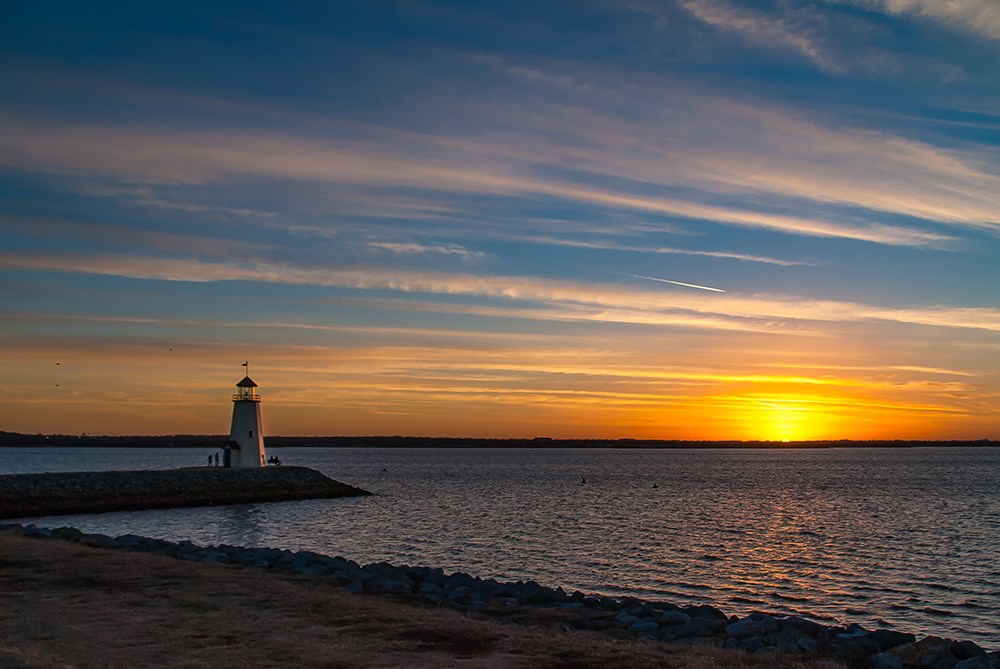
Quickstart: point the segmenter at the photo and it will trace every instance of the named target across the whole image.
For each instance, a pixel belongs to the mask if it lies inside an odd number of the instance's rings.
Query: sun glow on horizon
[[[814,399],[795,396],[780,396],[772,398],[756,398],[751,405],[747,407],[743,420],[747,437],[755,440],[787,443],[830,438],[831,417],[828,411],[818,404]]]

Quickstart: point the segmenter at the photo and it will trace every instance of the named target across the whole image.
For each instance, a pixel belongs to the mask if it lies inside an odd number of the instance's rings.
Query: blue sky
[[[634,2],[432,2],[244,3],[239,11],[211,2],[129,7],[114,3],[14,3],[0,31],[0,307],[5,325],[0,336],[0,429],[34,432],[149,433],[226,431],[228,392],[246,358],[265,398],[265,426],[271,433],[607,436],[665,438],[996,438],[1000,404],[1000,94],[1000,7],[992,0],[849,0],[754,2],[638,0]]]

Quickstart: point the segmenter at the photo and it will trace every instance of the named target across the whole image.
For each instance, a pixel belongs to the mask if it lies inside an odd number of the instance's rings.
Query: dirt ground
[[[352,595],[313,578],[276,575],[262,570],[184,562],[161,556],[98,549],[56,540],[31,539],[0,532],[0,668],[109,667],[283,667],[361,668],[366,667],[526,667],[567,668],[658,667],[687,669],[806,666],[793,659],[767,661],[717,649],[687,650],[656,643],[625,642],[589,633],[561,633],[551,626],[528,627],[472,618],[455,611],[425,608],[380,597]]]

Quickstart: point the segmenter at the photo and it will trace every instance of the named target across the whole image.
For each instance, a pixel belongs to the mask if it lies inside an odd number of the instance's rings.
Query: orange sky
[[[995,396],[974,371],[910,365],[926,342],[860,347],[850,339],[813,333],[788,335],[689,332],[665,336],[657,326],[633,326],[626,344],[614,345],[601,327],[575,326],[572,333],[497,333],[424,330],[360,329],[340,344],[286,346],[219,341],[176,344],[164,338],[133,344],[95,339],[25,342],[7,349],[3,429],[26,432],[113,434],[221,433],[228,429],[231,393],[243,370],[239,363],[249,358],[251,375],[260,385],[265,430],[268,434],[405,435],[508,437],[801,440],[806,439],[996,439]]]

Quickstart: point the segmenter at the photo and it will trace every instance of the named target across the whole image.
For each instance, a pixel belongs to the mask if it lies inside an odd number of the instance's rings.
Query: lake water
[[[366,498],[103,514],[31,520],[43,526],[72,525],[86,531],[116,535],[128,532],[173,540],[313,550],[365,562],[385,560],[398,564],[435,566],[503,580],[530,580],[571,590],[673,601],[713,603],[732,615],[761,610],[801,614],[825,622],[838,621],[974,640],[987,648],[1000,649],[1000,448],[963,448],[772,450],[456,449],[288,448],[271,450],[287,464],[304,465],[377,494]],[[167,468],[203,464],[207,453],[192,449],[114,449],[0,448],[0,472]]]

